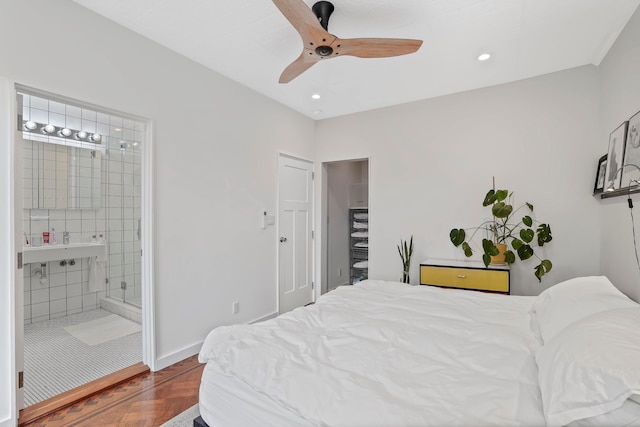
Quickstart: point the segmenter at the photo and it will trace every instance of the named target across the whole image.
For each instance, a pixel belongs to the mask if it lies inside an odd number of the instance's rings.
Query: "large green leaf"
[[[483,206],[485,206],[485,207],[492,204],[496,201],[495,191],[492,189],[488,191],[483,202]]]
[[[487,254],[483,254],[482,258],[484,263],[485,267],[488,267],[491,261],[491,259],[490,255]]]
[[[497,190],[495,194],[497,202],[498,201],[502,201],[506,199],[508,195],[508,190]]]
[[[492,208],[492,213],[495,217],[500,218],[505,218],[509,216],[513,210],[513,209],[512,205],[504,204],[506,203],[501,201],[494,204]]]
[[[535,233],[532,229],[522,229],[519,234],[521,239],[526,243],[530,243],[533,240]]]
[[[517,251],[519,258],[524,261],[525,260],[530,258],[533,256],[534,252],[530,245],[526,244],[522,246],[517,250]]]
[[[517,251],[524,243],[519,239],[515,238],[513,238],[511,242],[511,247],[512,245],[513,249]]]
[[[467,242],[463,242],[465,243],[462,243],[462,248],[466,257],[471,257],[473,254],[473,252],[470,246]]]
[[[522,218],[522,222],[528,227],[531,227],[533,223],[532,219],[531,217],[527,215]]]
[[[538,279],[540,283],[541,281],[541,277],[547,273],[552,269],[552,264],[550,260],[544,259],[539,265],[535,267],[534,272],[535,275]]]
[[[460,245],[464,241],[466,237],[466,233],[464,229],[452,229],[450,232],[450,239],[451,241],[456,247]]]
[[[540,224],[537,229],[538,241],[538,246],[542,246],[546,243],[550,242],[552,240],[552,236],[550,226],[547,224]]]
[[[487,239],[483,239],[482,242],[484,253],[490,256],[496,256],[500,253],[498,249],[492,241]]]
[[[515,262],[516,260],[515,255],[512,250],[507,250],[504,252],[506,264],[507,263],[510,264]]]

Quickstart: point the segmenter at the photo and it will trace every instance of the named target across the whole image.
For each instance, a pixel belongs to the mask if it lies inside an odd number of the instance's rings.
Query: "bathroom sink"
[[[99,256],[105,254],[105,243],[73,243],[75,244],[63,245],[60,244],[56,245],[28,246],[23,248],[23,263],[45,262],[59,260],[79,258]]]

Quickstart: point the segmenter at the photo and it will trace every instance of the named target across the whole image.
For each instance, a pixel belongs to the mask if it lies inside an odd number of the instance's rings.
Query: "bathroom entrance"
[[[28,407],[102,377],[143,361],[143,267],[141,255],[143,243],[142,188],[143,149],[147,139],[148,121],[26,87],[16,86],[17,128],[15,134],[15,151],[16,203],[22,202],[21,209],[16,209],[16,233],[22,242],[15,247],[23,256],[22,280],[17,280],[16,291],[22,287],[21,298],[16,298],[16,312],[23,315],[16,322],[17,337],[23,336],[23,359],[18,348],[18,367],[23,363],[23,406]]]

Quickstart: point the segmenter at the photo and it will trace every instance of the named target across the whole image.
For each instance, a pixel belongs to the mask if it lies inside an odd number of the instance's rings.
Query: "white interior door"
[[[280,155],[278,169],[278,275],[279,297],[279,313],[283,313],[313,301],[313,274],[312,270],[313,250],[312,238],[313,224],[313,163],[284,155]]]

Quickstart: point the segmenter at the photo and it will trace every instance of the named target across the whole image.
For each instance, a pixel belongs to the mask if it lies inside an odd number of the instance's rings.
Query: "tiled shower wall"
[[[141,145],[144,139],[144,123],[97,112],[26,94],[23,100],[23,120],[35,120],[39,123],[51,123],[57,126],[67,126],[92,132],[99,132],[103,137],[102,145],[106,148],[101,160],[101,209],[32,209],[29,191],[29,170],[24,170],[24,232],[29,239],[55,228],[57,243],[61,245],[64,231],[70,231],[71,243],[88,242],[102,234],[106,244],[105,278],[109,281],[97,291],[90,292],[88,288],[89,268],[88,258],[75,259],[75,265],[60,265],[60,261],[46,262],[46,278],[37,277],[33,274],[42,267],[40,263],[24,265],[24,319],[26,324],[100,308],[100,301],[105,297],[110,297],[123,301],[139,301],[141,290],[141,270],[140,243],[137,232],[141,213]],[[29,167],[32,145],[31,140],[22,139],[25,168]],[[64,177],[45,171],[44,195],[48,188],[56,188],[48,180],[57,179],[59,184]],[[55,144],[45,144],[47,151],[60,151]],[[50,170],[64,169],[61,165],[48,163]],[[120,288],[123,281],[127,283],[125,291]],[[64,155],[55,160],[65,161]]]

